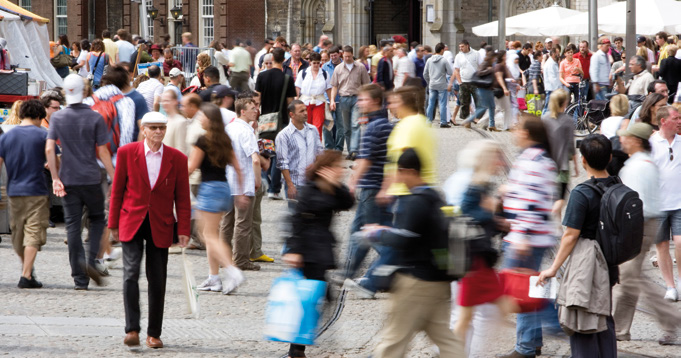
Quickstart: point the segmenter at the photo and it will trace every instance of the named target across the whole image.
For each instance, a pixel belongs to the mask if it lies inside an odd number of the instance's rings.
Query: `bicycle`
[[[583,118],[585,113],[584,108],[585,108],[584,104],[588,93],[588,82],[582,78],[580,74],[580,82],[578,86],[578,94],[575,102],[571,104],[566,108],[565,113],[572,117],[575,127],[575,135],[581,137],[591,133],[587,129],[589,129],[588,121]]]

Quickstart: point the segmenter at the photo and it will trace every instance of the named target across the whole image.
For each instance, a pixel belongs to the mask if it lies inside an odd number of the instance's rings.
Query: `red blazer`
[[[172,244],[175,219],[173,207],[177,214],[177,234],[190,236],[190,222],[191,212],[190,193],[188,177],[188,161],[186,156],[176,149],[164,145],[159,177],[153,189],[150,186],[144,150],[144,142],[134,142],[119,148],[117,152],[117,160],[110,201],[110,207],[108,225],[110,229],[119,229],[119,239],[123,242],[131,241],[143,222],[147,214],[149,215],[153,241],[156,247],[167,248]]]

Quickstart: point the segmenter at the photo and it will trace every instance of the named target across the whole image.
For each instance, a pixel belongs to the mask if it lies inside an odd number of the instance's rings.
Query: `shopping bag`
[[[195,318],[199,318],[200,310],[198,299],[198,292],[195,280],[193,273],[193,267],[191,261],[188,260],[185,253],[186,249],[182,249],[182,264],[183,290],[185,294],[187,301],[187,305],[188,313],[192,315]]]
[[[521,110],[527,110],[527,103],[525,98],[517,98],[518,105],[518,109]]]
[[[535,312],[541,310],[548,304],[548,300],[541,298],[534,298],[529,296],[530,286],[530,276],[538,276],[539,273],[533,270],[520,268],[516,268],[514,269],[504,269],[499,273],[500,279],[504,288],[504,294],[513,298],[520,309],[520,313]]]
[[[274,280],[269,294],[265,317],[264,339],[271,341],[284,342],[305,345],[313,345],[316,338],[327,286],[326,282],[314,280],[305,279],[299,270],[288,270],[280,277]]]
[[[541,95],[527,94],[525,98],[527,105],[527,113],[537,116],[541,117],[544,105],[544,101]]]

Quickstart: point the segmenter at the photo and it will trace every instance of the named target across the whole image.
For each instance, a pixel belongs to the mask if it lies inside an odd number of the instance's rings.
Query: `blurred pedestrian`
[[[175,92],[172,90],[165,90],[161,96],[161,106],[166,114],[167,122],[166,132],[163,140],[163,144],[176,149],[186,156],[189,156],[190,146],[186,143],[187,131],[189,124],[189,120],[179,112],[178,103],[178,99]]]
[[[494,63],[496,59],[496,54],[492,51],[488,51],[485,58],[479,66],[477,72],[478,76],[483,77],[492,76],[492,85],[488,88],[478,87],[477,89],[473,87],[472,90],[478,94],[468,93],[468,96],[472,96],[475,102],[476,108],[475,112],[465,119],[461,126],[469,129],[476,119],[481,120],[487,110],[489,118],[488,128],[492,128],[496,129],[494,120],[496,107],[494,90],[501,91],[501,84],[495,76],[495,68]],[[463,89],[473,85],[469,83],[461,83],[460,95],[465,96]],[[461,111],[463,114],[465,108],[470,105],[470,100],[467,105],[462,99]],[[465,113],[471,113],[467,108]]]

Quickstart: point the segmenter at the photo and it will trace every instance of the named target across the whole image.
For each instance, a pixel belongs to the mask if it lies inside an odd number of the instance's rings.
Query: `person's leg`
[[[211,265],[211,275],[217,275],[219,272],[219,264],[227,260],[223,256],[224,249],[222,247],[223,243],[230,248],[233,247],[234,230],[236,214],[236,209],[235,207],[227,213],[203,213],[206,222],[204,230],[204,236],[209,235],[214,238],[218,236],[218,239],[213,246],[214,249],[211,249],[211,254],[214,260],[216,268]],[[230,249],[230,255],[227,262],[233,265],[233,254]],[[215,236],[214,227],[219,227],[219,232],[217,236]],[[217,225],[213,225],[216,219],[218,223]]]
[[[25,213],[26,211],[24,203],[25,203],[24,197],[9,197],[10,221],[10,226],[13,249],[20,259],[23,266],[24,258],[24,227],[26,222]]]
[[[270,178],[271,184],[268,190],[269,193],[278,194],[280,193],[282,184],[282,176],[281,171],[276,164],[276,156],[274,156],[270,168]]]
[[[333,130],[335,131],[335,149],[342,152],[344,148],[345,138],[345,129],[343,121],[342,106],[342,101],[340,96],[338,95],[335,100],[336,106],[336,110],[332,111],[332,115],[334,119],[334,126]]]
[[[496,110],[495,98],[492,90],[480,90],[477,97],[479,101],[475,103],[481,103],[482,110],[480,119],[484,114],[486,109],[489,118],[488,127],[494,127],[495,123],[494,119]]]
[[[312,124],[316,127],[318,131],[320,136],[320,140],[323,140],[323,128],[324,126],[326,113],[325,108],[325,104],[313,106],[312,112],[313,112],[312,120]]]
[[[350,97],[341,97],[340,102],[340,118],[339,120],[342,124],[342,130],[344,141],[343,145],[341,147],[341,152],[345,146],[349,154],[351,151],[352,130],[351,115],[351,102]]]
[[[388,309],[386,322],[383,329],[379,343],[374,352],[373,358],[387,358],[404,357],[408,346],[417,331],[423,327],[426,318],[422,314],[424,309],[418,305],[415,305],[411,297],[413,291],[412,287],[415,279],[409,276],[401,274],[397,274],[395,278],[390,297],[388,300]]]
[[[663,211],[657,236],[656,245],[658,264],[662,277],[665,282],[667,288],[675,288],[676,286],[673,274],[673,264],[670,252],[670,245],[672,212],[668,211]]]
[[[104,210],[104,203],[105,199],[99,184],[84,187],[86,191],[83,196],[82,199],[85,205],[88,209],[89,214],[88,218],[90,223],[88,230],[89,244],[89,251],[87,259],[87,265],[94,268],[95,266],[95,260],[99,252],[99,247],[102,240],[104,229],[106,225]]]
[[[465,124],[470,123],[477,119],[482,118],[489,104],[484,104],[488,102],[482,99],[488,98],[486,92],[492,92],[484,89],[477,89],[478,93],[475,97],[476,108],[474,113],[473,113],[462,123]],[[463,106],[462,109],[463,112]]]
[[[448,100],[448,93],[445,89],[441,91],[437,91],[438,101],[440,113],[440,124],[443,125],[448,123],[448,118],[447,114],[448,112],[447,108]]]
[[[542,115],[545,113],[547,113],[549,105],[550,98],[552,91],[546,91],[545,102],[544,106],[542,110]]]
[[[460,86],[460,101],[461,105],[460,112],[460,118],[464,120],[468,119],[470,114],[471,97],[472,97],[474,92],[476,91],[475,87],[468,83],[461,83]],[[476,101],[476,105],[478,104]]]
[[[437,100],[437,96],[434,94],[438,91],[431,90],[429,91],[430,95],[428,97],[426,113],[427,118],[429,123],[432,123],[434,119],[435,109],[435,103]]]
[[[146,243],[146,263],[145,267],[148,284],[148,299],[149,311],[147,336],[151,337],[160,338],[162,331],[162,327],[166,289],[168,254],[168,248],[160,248],[155,246],[150,231],[149,235],[145,237]]]
[[[250,258],[255,259],[265,255],[262,250],[262,234],[261,227],[262,221],[261,208],[261,204],[264,194],[264,190],[262,186],[256,193],[254,204],[253,214],[252,237],[252,243],[250,253]]]
[[[86,262],[85,253],[83,246],[81,234],[81,220],[84,203],[81,197],[81,187],[75,186],[70,186],[65,188],[67,195],[62,198],[63,202],[64,218],[67,234],[67,241],[69,252],[69,260],[71,268],[71,276],[73,277],[75,285],[82,287],[87,287],[89,283],[89,279],[83,267]]]
[[[140,274],[140,270],[144,247],[144,240],[141,234],[142,228],[140,228],[131,241],[125,242],[121,242],[123,255],[123,293],[126,322],[125,329],[125,333],[133,332],[140,332],[140,315],[139,292],[139,287],[138,282]]]
[[[255,198],[250,196],[245,196],[248,202],[245,208],[241,209],[235,205],[235,220],[234,231],[233,250],[234,264],[238,267],[244,266],[250,263],[251,238],[253,219],[253,211],[255,202]]]
[[[447,282],[428,282],[422,281],[420,287],[424,287],[418,290],[425,293],[422,303],[429,307],[428,317],[424,329],[426,333],[433,343],[437,345],[441,357],[465,357],[463,341],[457,338],[449,327],[451,292],[450,284]]]
[[[357,240],[355,236],[351,236],[350,239],[347,252],[346,267],[345,277],[349,278],[353,278],[367,254],[370,248],[360,244],[359,240]],[[357,204],[356,213],[352,223],[350,233],[353,234],[361,230],[362,227],[367,223],[365,219],[367,213],[366,206],[366,198],[365,189],[360,188],[357,197],[358,197]]]
[[[672,239],[675,243],[675,247],[674,252],[677,263],[681,263],[681,210],[676,210],[671,213],[670,221],[671,225]],[[677,264],[677,273],[680,280],[681,280],[681,264]]]
[[[351,104],[351,108],[350,115],[351,119],[350,122],[352,127],[351,138],[350,153],[358,153],[361,134],[361,126],[359,122],[360,111],[357,102],[357,96],[351,98],[350,102]]]
[[[37,253],[46,242],[46,231],[48,226],[49,212],[48,196],[31,196],[27,197],[23,197],[25,212],[25,222],[23,228],[23,236],[24,252],[23,259],[22,276],[29,279],[32,279],[32,272]]]

